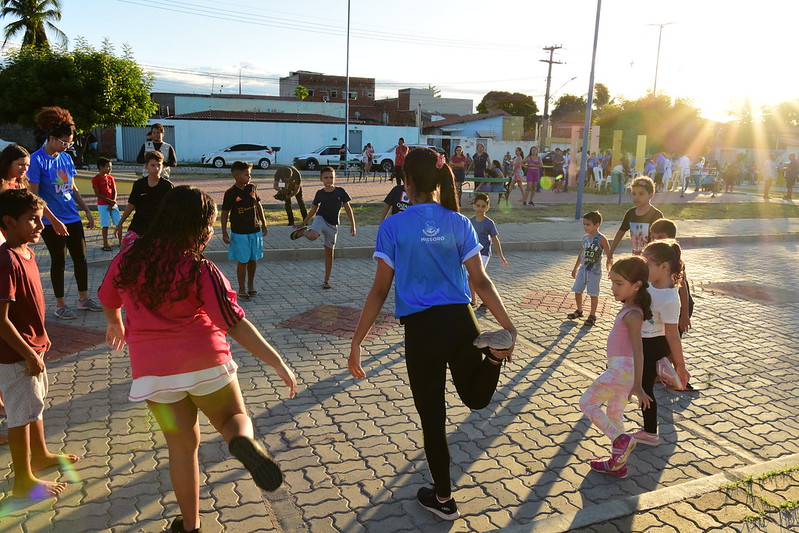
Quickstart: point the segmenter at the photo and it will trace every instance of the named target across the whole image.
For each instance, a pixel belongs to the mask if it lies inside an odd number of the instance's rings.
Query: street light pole
[[[657,86],[657,82],[659,66],[659,59],[661,47],[662,33],[663,28],[668,25],[675,24],[672,22],[667,23],[657,24],[650,24],[654,26],[659,26],[659,34],[657,52],[656,61],[656,65],[654,81],[653,88],[653,97],[656,96]]]
[[[348,159],[348,139],[349,117],[349,97],[350,89],[349,66],[350,42],[350,24],[351,4],[350,0],[347,0],[347,25],[346,48],[346,69],[345,73],[346,77],[345,100],[345,121],[344,144],[344,156],[345,160]]]
[[[601,0],[597,0],[597,7],[595,29],[591,67],[584,128],[582,155],[578,177],[577,201],[576,206],[575,220],[579,220],[581,216],[582,206],[583,190],[588,160],[586,153],[588,148],[592,109],[594,86],[595,65],[601,9]]]

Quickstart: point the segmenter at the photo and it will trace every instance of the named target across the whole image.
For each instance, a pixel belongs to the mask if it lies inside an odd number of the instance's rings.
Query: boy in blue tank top
[[[576,305],[576,310],[566,316],[569,320],[574,320],[583,316],[583,302],[582,293],[587,290],[591,303],[591,311],[585,322],[585,326],[593,326],[597,319],[596,315],[602,270],[601,259],[603,250],[608,256],[610,252],[609,244],[605,236],[598,232],[602,222],[602,214],[597,211],[587,212],[583,217],[583,225],[585,233],[582,239],[582,247],[570,276],[575,279],[572,289],[575,295]]]

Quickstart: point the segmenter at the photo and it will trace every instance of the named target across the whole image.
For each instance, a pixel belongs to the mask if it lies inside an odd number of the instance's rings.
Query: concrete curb
[[[737,468],[726,472],[645,493],[638,496],[629,496],[609,502],[586,507],[575,513],[570,513],[521,525],[509,526],[496,531],[507,533],[539,532],[560,533],[621,518],[638,513],[645,512],[709,493],[719,491],[724,484],[737,481],[749,476],[754,476],[790,467],[799,464],[799,454],[792,454],[778,459]]]
[[[784,233],[780,234],[763,234],[683,237],[679,241],[683,247],[703,247],[730,244],[757,243],[769,243],[791,241],[799,241],[799,233]],[[502,243],[503,251],[573,251],[578,250],[581,244],[581,240],[577,239],[559,240],[513,241]],[[264,249],[264,261],[320,260],[324,258],[324,250],[322,246],[314,247]],[[371,258],[374,252],[374,246],[345,246],[336,249],[335,254],[337,258]],[[203,255],[214,261],[222,261],[227,260],[228,250],[209,250]],[[102,266],[110,264],[111,258],[88,262],[90,266]]]

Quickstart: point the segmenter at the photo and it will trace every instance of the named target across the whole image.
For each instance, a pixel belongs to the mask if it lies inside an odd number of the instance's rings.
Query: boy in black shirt
[[[351,235],[356,236],[356,229],[353,211],[349,203],[351,198],[343,188],[335,186],[335,170],[331,167],[322,167],[319,177],[325,186],[315,194],[312,209],[300,225],[295,226],[296,230],[291,233],[291,240],[305,237],[314,242],[320,235],[324,235],[325,265],[325,276],[322,289],[331,289],[329,281],[332,268],[339,216],[341,208],[344,207],[351,224]],[[308,228],[307,223],[313,218],[313,224]]]
[[[655,185],[651,178],[640,176],[633,180],[631,187],[632,199],[635,207],[627,211],[610,247],[610,251],[607,258],[607,268],[610,269],[613,263],[613,254],[625,234],[629,230],[631,234],[632,253],[639,256],[650,240],[650,224],[663,217],[663,213],[652,205],[651,201],[655,193]]]
[[[390,215],[394,215],[405,210],[409,204],[409,200],[403,183],[392,188],[383,201],[386,205],[380,219],[382,221]]]
[[[229,245],[229,260],[237,261],[237,278],[239,286],[239,300],[249,301],[251,297],[257,295],[258,291],[254,289],[254,277],[258,260],[263,257],[263,238],[267,233],[265,216],[254,184],[250,183],[252,164],[240,161],[232,163],[231,172],[235,180],[235,184],[225,192],[221,212],[221,225],[223,242]],[[227,230],[228,218],[231,226],[230,236]]]
[[[161,172],[163,168],[164,157],[161,152],[151,151],[144,156],[145,168],[148,172],[146,176],[137,180],[134,184],[125,209],[117,225],[115,232],[118,239],[122,242],[122,231],[124,223],[133,212],[133,218],[128,229],[129,235],[125,237],[126,241],[132,233],[132,238],[142,235],[147,229],[155,215],[165,194],[173,188],[173,184],[166,178],[161,177]]]

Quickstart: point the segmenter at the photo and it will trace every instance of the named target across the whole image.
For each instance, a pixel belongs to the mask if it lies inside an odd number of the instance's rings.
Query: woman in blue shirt
[[[29,189],[45,201],[50,211],[45,218],[42,236],[51,258],[50,277],[57,303],[55,314],[56,318],[68,320],[76,318],[75,312],[66,305],[64,297],[64,279],[67,249],[73,262],[74,272],[79,295],[77,309],[102,312],[102,307],[88,296],[88,272],[83,225],[77,206],[87,213],[87,228],[93,228],[94,222],[91,212],[79,193],[74,181],[76,171],[71,158],[65,151],[73,144],[74,127],[72,117],[68,111],[59,107],[45,107],[36,115],[36,123],[48,136],[45,144],[31,155],[31,163],[28,171]]]
[[[366,377],[361,362],[361,343],[371,328],[395,279],[395,313],[405,327],[405,358],[411,390],[422,425],[425,451],[435,486],[420,488],[417,498],[423,506],[441,518],[453,520],[459,516],[455,502],[451,496],[450,461],[446,438],[445,378],[448,366],[460,398],[470,409],[480,409],[487,406],[496,388],[502,361],[511,359],[516,331],[493,284],[486,274],[479,254],[481,247],[470,221],[459,213],[452,170],[434,150],[419,147],[408,154],[404,166],[406,191],[411,203],[406,210],[383,221],[378,232],[375,255],[377,269],[372,289],[367,298],[353,338],[348,364],[351,375],[357,378]],[[485,353],[473,345],[480,332],[470,304],[471,298],[467,280],[467,271],[478,294],[503,328],[509,340],[502,349],[486,348]]]

